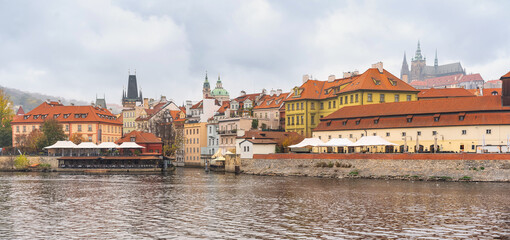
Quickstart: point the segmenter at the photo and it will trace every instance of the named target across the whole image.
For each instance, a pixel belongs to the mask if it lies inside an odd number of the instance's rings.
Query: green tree
[[[49,146],[54,144],[58,141],[65,140],[66,136],[63,130],[62,126],[57,120],[53,119],[49,119],[44,121],[44,122],[41,126],[41,130],[44,134],[44,138],[43,143],[44,146]]]
[[[253,129],[257,129],[259,124],[258,119],[253,119],[252,121],[251,128]]]
[[[24,155],[23,154],[16,157],[16,159],[14,161],[14,165],[16,169],[23,169],[28,167],[29,163],[29,162],[28,158]]]
[[[11,146],[12,144],[12,135],[11,122],[14,114],[12,108],[13,104],[9,98],[1,88],[0,90],[0,147],[4,147]]]
[[[77,145],[81,143],[86,141],[82,134],[80,133],[75,133],[71,135],[70,141],[71,141],[75,144]]]

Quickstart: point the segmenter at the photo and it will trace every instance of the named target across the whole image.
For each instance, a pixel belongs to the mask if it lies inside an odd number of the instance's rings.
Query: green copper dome
[[[222,88],[216,88],[211,92],[212,96],[227,96],[229,95],[228,91]]]

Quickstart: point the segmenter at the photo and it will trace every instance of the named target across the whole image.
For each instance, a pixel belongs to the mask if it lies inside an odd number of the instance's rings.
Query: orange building
[[[122,134],[122,122],[113,114],[108,109],[92,106],[65,106],[59,102],[50,101],[46,101],[31,111],[23,115],[15,116],[11,123],[12,127],[12,142],[14,147],[21,143],[34,129],[39,129],[43,122],[48,119],[56,119],[63,127],[64,133],[67,135],[68,139],[75,134],[79,134],[83,137],[85,141],[93,142],[97,144],[104,142],[114,142],[121,138]]]

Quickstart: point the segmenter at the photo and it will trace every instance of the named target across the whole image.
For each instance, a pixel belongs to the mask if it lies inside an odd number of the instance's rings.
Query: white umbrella
[[[342,147],[349,146],[354,143],[353,142],[346,138],[333,138],[327,142],[319,145],[319,147]]]
[[[139,145],[134,142],[123,142],[122,144],[118,146],[118,148],[129,149],[142,148],[146,148],[144,147]]]
[[[316,147],[325,143],[321,140],[317,138],[305,138],[303,141],[297,144],[289,146],[289,148],[301,148],[309,146],[314,147]]]
[[[118,145],[113,142],[103,142],[97,146],[97,148],[106,149],[110,149],[117,148],[120,146]]]
[[[364,136],[354,143],[349,145],[350,146],[356,147],[359,146],[386,146],[391,145],[396,146],[399,144],[392,143],[386,140],[379,136]]]
[[[81,143],[74,148],[83,149],[93,149],[98,148],[98,146],[92,142],[83,142]]]
[[[76,146],[73,142],[69,141],[57,141],[56,143],[50,146],[44,147],[44,149],[67,149],[76,147]]]

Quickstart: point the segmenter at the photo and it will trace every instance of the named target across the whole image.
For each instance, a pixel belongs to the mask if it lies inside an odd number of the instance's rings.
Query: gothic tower
[[[203,87],[203,99],[211,97],[211,93],[209,81],[208,80],[207,72],[206,70],[205,82],[204,80]]]
[[[423,71],[426,65],[426,58],[423,57],[421,53],[420,43],[418,40],[417,49],[415,55],[411,62],[411,69],[409,82],[411,82],[414,80],[420,80],[420,81],[424,80]]]
[[[400,79],[407,83],[409,83],[409,67],[407,63],[406,57],[406,53],[404,51],[404,57],[402,65],[401,74]]]

